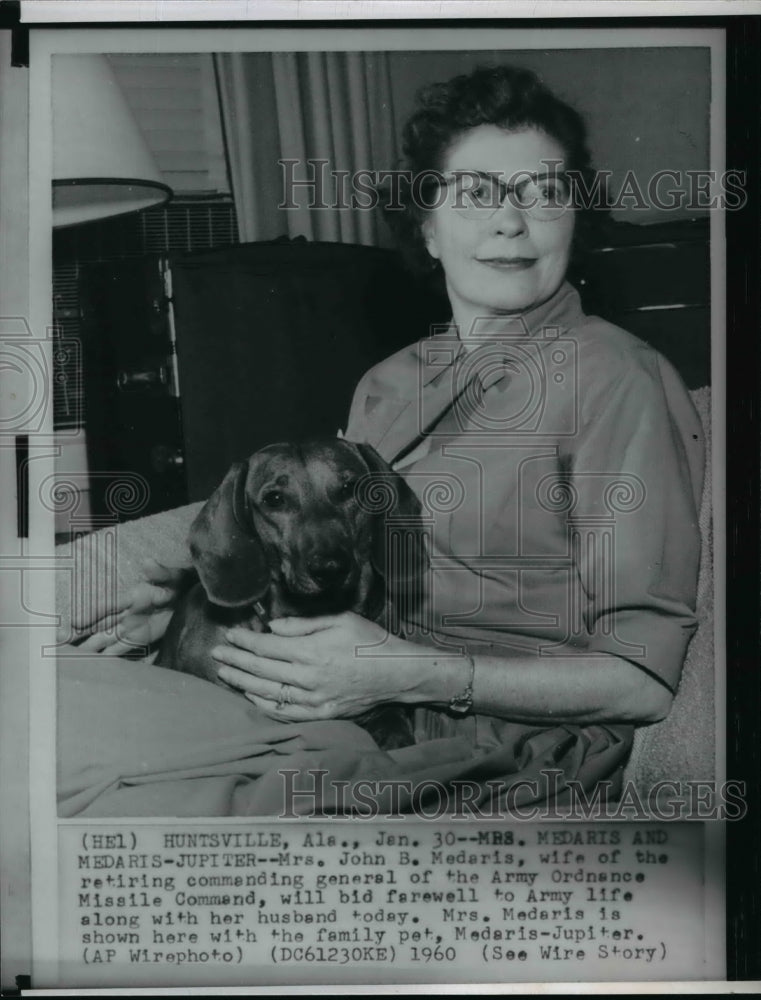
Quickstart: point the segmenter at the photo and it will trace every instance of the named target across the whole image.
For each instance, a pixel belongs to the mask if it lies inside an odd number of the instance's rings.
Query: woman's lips
[[[500,270],[522,270],[532,267],[536,262],[536,258],[519,258],[494,257],[490,258],[476,258],[478,262],[490,267]]]

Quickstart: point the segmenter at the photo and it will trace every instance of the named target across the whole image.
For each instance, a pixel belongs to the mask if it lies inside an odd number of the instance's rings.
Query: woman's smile
[[[536,264],[536,258],[522,257],[511,257],[513,258],[494,256],[496,257],[477,257],[476,260],[487,266],[503,270],[522,270],[530,268]]]

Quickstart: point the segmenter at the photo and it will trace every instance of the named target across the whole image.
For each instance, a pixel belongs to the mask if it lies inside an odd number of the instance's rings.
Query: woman
[[[272,636],[240,630],[215,652],[223,678],[242,689],[262,711],[291,720],[356,715],[369,705],[389,700],[443,708],[472,689],[473,712],[521,721],[652,722],[666,715],[692,630],[699,549],[697,511],[702,478],[702,432],[686,391],[666,362],[643,344],[604,322],[583,317],[576,293],[565,283],[577,214],[564,208],[563,173],[588,170],[582,123],[528,72],[505,68],[481,71],[429,89],[405,131],[405,149],[413,175],[432,168],[441,172],[447,190],[430,211],[408,205],[428,254],[441,265],[452,309],[454,332],[461,348],[454,373],[430,355],[431,342],[402,351],[366,375],[356,392],[346,436],[376,445],[419,492],[441,472],[454,473],[466,493],[457,512],[437,518],[434,555],[467,563],[473,554],[470,573],[460,565],[434,572],[434,626],[474,647],[474,659],[444,650],[432,657],[355,616],[275,622]],[[603,554],[577,551],[573,558],[574,580],[568,565],[568,522],[615,514],[615,559],[605,567]],[[632,511],[604,509],[604,496],[616,484],[632,493]],[[527,179],[539,179],[496,200],[490,177]],[[549,493],[564,482],[578,494],[575,506],[553,505]],[[394,427],[399,399],[418,403],[413,421]],[[481,379],[483,398],[467,412],[468,380]],[[570,602],[583,601],[583,631],[572,628]],[[354,657],[354,647],[382,643],[381,657]],[[526,382],[544,367],[546,396]],[[420,447],[418,414],[433,435]],[[456,628],[442,623],[448,614],[462,619]],[[477,560],[490,561],[491,569],[479,574]],[[524,517],[516,530],[516,506]]]
[[[452,310],[452,327],[383,361],[363,378],[354,397],[346,437],[371,444],[404,475],[433,519],[431,572],[421,606],[410,614],[405,639],[351,613],[315,619],[272,621],[270,635],[236,628],[214,653],[221,677],[272,719],[295,722],[354,717],[374,705],[394,701],[416,707],[416,742],[441,737],[465,738],[476,757],[491,754],[536,732],[577,733],[581,756],[601,735],[616,745],[615,765],[625,760],[632,724],[656,721],[667,715],[692,631],[700,544],[697,522],[703,463],[701,425],[678,375],[659,354],[618,328],[583,314],[577,294],[564,280],[588,210],[575,204],[570,177],[589,178],[583,122],[526,70],[487,68],[426,89],[403,135],[412,181],[401,223],[414,247],[441,271]],[[150,590],[132,606],[136,623],[156,605]],[[170,596],[172,580],[156,568],[153,582],[168,583]]]

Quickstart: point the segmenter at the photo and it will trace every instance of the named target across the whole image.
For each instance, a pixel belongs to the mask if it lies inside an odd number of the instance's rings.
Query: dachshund
[[[284,616],[304,617],[353,611],[393,629],[401,606],[412,607],[428,565],[420,502],[403,478],[391,469],[371,446],[338,438],[298,444],[274,444],[259,450],[246,461],[234,464],[189,529],[189,546],[198,581],[186,592],[172,618],[156,661],[159,666],[195,675],[222,685],[209,650],[222,641],[225,630],[237,624],[265,632],[268,619]],[[414,743],[411,710],[400,704],[375,707],[354,720],[372,735],[380,747],[389,749]]]

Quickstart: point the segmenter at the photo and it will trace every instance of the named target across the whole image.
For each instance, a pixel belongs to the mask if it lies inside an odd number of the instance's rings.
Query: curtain
[[[352,178],[358,170],[379,171],[398,167],[398,153],[387,56],[381,52],[235,53],[214,56],[231,178],[241,241],[267,240],[283,235],[321,241],[383,245],[389,243],[379,211],[365,207],[370,198],[359,195],[360,207],[345,206],[352,193]],[[316,181],[318,186],[286,185],[287,177],[297,181]],[[278,160],[297,162],[284,168]],[[287,190],[289,207],[281,207]],[[328,161],[321,167],[307,161]]]

